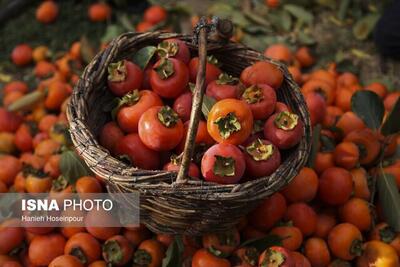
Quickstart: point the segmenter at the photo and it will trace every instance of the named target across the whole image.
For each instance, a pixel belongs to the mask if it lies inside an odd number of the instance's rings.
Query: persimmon
[[[332,214],[326,213],[318,213],[317,216],[317,221],[316,228],[314,234],[317,238],[318,237],[325,239],[328,235],[330,231],[337,223],[336,217]]]
[[[51,56],[51,52],[47,46],[42,45],[35,47],[33,50],[32,56],[34,61],[37,62],[39,62],[47,59]]]
[[[139,22],[136,26],[136,28],[135,28],[137,32],[145,32],[150,30],[154,25],[148,22],[144,21],[143,22]],[[146,87],[144,88],[149,88],[147,87]]]
[[[301,71],[298,67],[294,66],[289,66],[288,69],[289,72],[292,76],[295,82],[300,85],[302,82],[302,76]]]
[[[103,257],[108,264],[112,264],[114,266],[124,266],[131,260],[133,253],[133,248],[129,242],[124,236],[120,235],[116,235],[108,239],[103,245],[102,249],[103,253]]]
[[[298,62],[300,63],[301,67],[302,67],[306,68],[311,66],[315,63],[315,59],[311,52],[309,48],[305,46],[301,46],[303,47],[299,47],[295,53],[295,57]]]
[[[338,78],[337,79],[337,86],[340,88],[345,87],[349,87],[353,85],[358,84],[358,81],[359,83],[357,76],[354,74],[349,72],[345,72],[341,74],[340,74]]]
[[[36,11],[36,19],[40,22],[46,24],[53,22],[57,17],[58,15],[59,10],[58,6],[55,2],[51,1],[43,1],[39,6]]]
[[[42,141],[35,147],[34,154],[38,156],[43,157],[46,159],[47,159],[52,155],[59,151],[61,144],[51,139],[47,139]]]
[[[373,218],[371,213],[371,209],[370,205],[366,200],[358,198],[352,198],[346,202],[339,210],[340,216],[342,221],[350,223],[357,227],[360,231],[364,231],[369,230],[372,224]]]
[[[94,210],[88,212],[85,218],[85,225],[87,232],[95,237],[100,240],[106,240],[110,238],[115,235],[119,234],[121,228],[120,228],[119,224],[115,218],[109,213],[103,210],[98,210],[99,211]],[[116,225],[113,227],[98,227],[99,223],[106,225]]]
[[[335,92],[333,87],[327,82],[323,80],[311,79],[310,80],[303,84],[301,88],[301,93],[306,94],[310,92],[315,92],[321,94],[325,100],[327,104],[327,105],[331,105],[334,103],[335,97]]]
[[[280,87],[283,81],[283,75],[276,65],[265,61],[259,61],[243,70],[240,76],[240,81],[247,86],[259,84],[266,84],[272,87],[276,90]]]
[[[224,255],[230,255],[236,248],[240,243],[240,235],[238,230],[234,228],[233,228],[220,233],[211,233],[203,235],[202,238],[203,247],[206,249],[212,250],[213,249],[220,252]]]
[[[310,262],[313,267],[324,267],[328,265],[331,259],[331,257],[329,249],[325,240],[320,238],[314,237],[307,239],[304,244],[304,254],[306,257]]]
[[[388,94],[387,94],[384,100],[384,106],[386,110],[387,111],[391,111],[393,108],[395,104],[400,98],[400,92],[392,92]]]
[[[29,245],[29,260],[34,264],[39,266],[43,265],[47,266],[57,257],[64,253],[65,239],[62,235],[58,234],[51,234],[47,235],[39,235],[35,236]],[[43,252],[45,248],[45,253]]]
[[[400,233],[396,233],[387,223],[382,222],[382,223],[377,224],[374,228],[370,233],[369,238],[370,236],[370,240],[376,240],[381,241],[392,246],[396,251],[399,257],[400,257]]]
[[[167,18],[167,11],[162,6],[156,5],[152,5],[152,6],[146,9],[144,13],[144,21],[145,21],[153,25],[157,24],[163,21]]]
[[[343,114],[338,120],[336,124],[336,127],[340,129],[345,137],[347,135],[351,132],[357,130],[361,130],[365,128],[366,126],[364,122],[354,113],[350,111],[348,111]]]
[[[32,60],[32,48],[27,44],[20,44],[13,48],[11,55],[11,58],[14,64],[18,66],[24,66],[29,64]]]
[[[318,177],[316,173],[313,169],[307,167],[303,167],[300,171],[298,175],[293,178],[292,180],[281,192],[289,202],[307,202],[311,201],[315,197],[318,190]]]
[[[335,106],[339,107],[342,110],[346,112],[351,110],[351,102],[352,96],[354,93],[355,92],[347,87],[340,87],[336,90],[335,101]]]
[[[37,63],[34,69],[34,73],[36,77],[41,78],[49,77],[51,75],[56,71],[56,67],[51,63],[45,60],[37,62]]]
[[[375,93],[382,99],[384,99],[386,96],[388,92],[387,88],[386,87],[383,83],[377,82],[372,82],[366,86],[364,90],[366,90],[371,91]]]
[[[98,180],[95,178],[91,176],[82,176],[84,177],[80,177],[76,182],[75,187],[76,192],[81,195],[84,196],[84,194],[93,193],[101,193],[102,191],[102,187]]]
[[[5,107],[9,107],[12,103],[16,102],[16,101],[24,96],[25,95],[21,92],[17,91],[13,92],[11,92],[5,95],[3,99],[3,106]]]
[[[361,232],[357,227],[352,224],[348,223],[342,223],[335,226],[330,232],[328,236],[328,244],[332,254],[339,258],[343,260],[353,260],[356,256],[360,256],[362,252],[362,242],[363,238]]]
[[[44,103],[46,108],[52,110],[59,110],[61,106],[64,101],[69,95],[70,93],[68,89],[66,84],[61,82],[54,82],[48,87],[48,91],[47,96]]]
[[[350,172],[352,176],[354,188],[353,192],[353,196],[359,198],[369,201],[371,194],[368,184],[369,182],[368,180],[370,179],[368,174],[366,170],[363,168],[357,168],[350,171]]]
[[[281,43],[277,43],[277,44],[270,45],[264,52],[264,56],[271,58],[275,60],[281,61],[286,63],[287,64],[291,63],[291,62],[293,59],[293,55],[291,51],[287,45]]]
[[[280,5],[280,0],[265,0],[265,2],[268,7],[273,9],[276,8]]]
[[[21,170],[22,166],[19,160],[15,157],[11,155],[2,155],[4,156],[0,156],[0,165],[2,166],[0,169],[0,180],[6,184],[7,185],[11,185],[19,171]]]
[[[335,166],[334,157],[333,153],[331,152],[318,152],[315,159],[314,166],[314,170],[318,173],[316,174],[321,174],[327,169]]]
[[[249,220],[252,225],[261,230],[266,231],[270,229],[276,223],[283,218],[286,212],[287,206],[286,201],[282,194],[278,192],[265,199],[256,209],[249,214]]]
[[[394,267],[399,266],[400,262],[399,261],[399,257],[396,253],[396,250],[391,246],[385,243],[375,240],[371,240],[363,245],[364,250],[361,256],[357,260],[357,267],[366,267],[370,266],[383,267]]]
[[[377,135],[372,130],[368,128],[358,130],[354,130],[348,134],[344,139],[344,141],[351,142],[355,143],[358,147],[360,152],[360,163],[364,165],[371,164],[378,157],[381,150],[381,146]]]
[[[360,155],[358,146],[354,143],[350,142],[342,142],[335,147],[334,154],[335,164],[340,167],[342,167],[349,170],[355,168],[357,165],[359,161]]]
[[[19,159],[22,164],[23,165],[32,167],[33,169],[40,170],[43,168],[46,163],[46,159],[40,156],[32,154],[33,153],[22,153]]]
[[[70,57],[75,60],[80,60],[81,58],[81,43],[78,41],[77,41],[73,43],[72,44],[69,51]]]
[[[275,227],[269,232],[282,238],[282,246],[287,249],[294,251],[298,249],[301,245],[303,241],[303,235],[299,228],[294,226],[277,226],[279,227]]]
[[[99,3],[94,3],[89,6],[88,12],[88,16],[91,21],[95,22],[99,22],[104,21],[110,18],[111,16],[112,9],[111,8],[108,4],[101,2],[97,2]]]
[[[322,125],[325,127],[330,127],[335,125],[338,120],[343,114],[343,110],[335,106],[327,106],[324,118],[323,117]]]
[[[304,94],[304,96],[310,115],[311,123],[313,126],[317,124],[322,122],[326,114],[326,110],[327,106],[326,105],[326,101],[322,95],[313,91]]]
[[[140,224],[140,225],[136,227],[126,228],[124,229],[123,234],[131,243],[133,247],[138,247],[140,243],[147,239],[148,239],[151,237],[151,233],[150,232],[144,225]]]
[[[0,132],[12,132],[12,133],[16,131],[22,122],[22,117],[19,115],[12,112],[7,111],[5,108],[1,107],[0,108]]]
[[[0,153],[4,153],[11,154],[15,152],[16,148],[15,142],[16,138],[15,134],[6,132],[0,132]]]
[[[353,184],[350,172],[345,169],[336,167],[332,167],[325,170],[322,174],[319,181],[319,189],[318,191],[320,199],[325,203],[331,205],[340,205],[345,203],[349,199],[351,194],[353,190]]]
[[[332,88],[336,88],[337,83],[336,82],[336,78],[334,74],[331,71],[322,69],[319,69],[311,73],[310,79],[321,80],[328,84]]]
[[[156,267],[161,266],[162,261],[165,255],[165,249],[161,243],[156,240],[150,239],[149,239],[142,242],[134,254],[133,258],[133,262],[138,265],[144,265],[150,267]]]
[[[28,92],[29,89],[27,84],[25,82],[19,81],[15,80],[17,81],[12,81],[4,85],[3,90],[4,94],[6,95],[12,92],[20,92],[24,94]]]
[[[285,216],[285,220],[290,221],[292,222],[294,226],[299,228],[304,236],[308,236],[314,233],[316,226],[317,220],[317,216],[315,212],[310,206],[305,203],[301,202],[297,202],[299,203],[294,203],[288,206]]]

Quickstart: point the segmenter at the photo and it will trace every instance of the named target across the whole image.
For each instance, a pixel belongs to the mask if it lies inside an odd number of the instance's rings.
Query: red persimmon
[[[135,90],[122,97],[119,104],[120,108],[117,114],[117,120],[118,124],[123,131],[127,133],[134,133],[138,131],[138,126],[139,120],[142,114],[150,108],[156,106],[162,106],[162,101],[158,95],[152,91],[148,90],[143,90],[139,91]]]
[[[201,166],[202,175],[203,175],[206,181],[215,182],[222,184],[230,184],[237,183],[242,177],[244,173],[245,169],[245,160],[243,154],[240,149],[233,145],[226,143],[221,143],[213,146],[206,151],[202,159]]]
[[[284,111],[273,115],[269,117],[264,126],[264,135],[267,140],[269,140],[276,146],[280,149],[287,149],[297,145],[300,141],[303,135],[303,123],[300,119],[296,114]]]
[[[140,67],[130,61],[126,60],[123,60],[115,63],[111,63],[108,67],[108,86],[111,91],[114,95],[122,97],[129,92],[140,88],[143,78],[143,73]]]
[[[273,88],[268,85],[264,84],[260,84],[256,85],[252,85],[245,90],[241,96],[241,99],[248,104],[252,112],[254,119],[258,120],[262,120],[267,118],[274,112],[277,99],[276,94]]]
[[[223,73],[218,76],[218,79],[209,83],[206,89],[206,95],[211,97],[218,101],[229,98],[236,98],[238,97],[239,89],[239,79],[231,76],[226,73]]]
[[[188,47],[185,43],[184,41],[177,39],[167,39],[162,42],[158,44],[158,49],[157,51],[159,56],[162,57],[175,58],[181,61],[185,64],[187,65],[189,63],[190,59],[190,52]]]
[[[217,67],[218,61],[212,55],[210,58],[209,56],[206,66],[206,71],[205,84],[206,86],[211,82],[218,79],[218,77],[222,72],[218,66]],[[198,70],[199,62],[199,58],[197,57],[193,57],[189,63],[190,81],[194,83],[196,80]]]
[[[226,259],[218,257],[213,254],[207,250],[205,249],[200,249],[193,255],[192,262],[192,267],[231,267],[231,266],[230,262]]]
[[[190,92],[186,92],[177,97],[174,102],[173,107],[174,111],[176,112],[183,122],[189,121],[191,112],[192,104],[192,93]]]
[[[156,107],[153,107],[147,110],[141,117],[139,121],[138,131],[141,141],[148,147],[153,150],[158,151],[167,151],[172,149],[176,147],[179,143],[183,137],[184,130],[182,121],[178,117],[177,113],[167,106],[160,106]]]
[[[129,134],[119,140],[116,144],[115,151],[116,155],[122,156],[124,155],[128,156],[130,161],[132,165],[141,169],[145,169],[154,170],[159,168],[160,162],[160,158],[159,153],[147,147],[141,140],[138,134]]]
[[[257,139],[246,145],[245,149],[246,172],[251,178],[255,178],[263,176],[267,176],[271,174],[279,167],[281,162],[281,158],[280,153],[278,148],[267,140]]]
[[[272,87],[276,90],[280,87],[283,81],[283,75],[281,71],[276,66],[271,63],[264,61],[260,61],[244,69],[241,74],[240,79],[244,85],[248,86],[253,85],[262,84],[266,84]]]
[[[129,262],[131,260],[133,253],[133,248],[129,241],[123,236],[121,235],[116,235],[107,240],[103,245],[103,257],[106,261],[108,263],[112,265],[113,266],[122,266]]]
[[[115,122],[111,121],[104,125],[100,132],[99,140],[100,144],[110,151],[110,152],[115,153],[115,147],[118,141],[122,138],[123,138],[124,134],[122,131]]]
[[[173,58],[162,58],[154,64],[153,68],[150,75],[150,84],[153,90],[159,95],[165,98],[175,98],[182,94],[186,88],[189,81],[189,71],[186,65],[181,61],[177,59]]]

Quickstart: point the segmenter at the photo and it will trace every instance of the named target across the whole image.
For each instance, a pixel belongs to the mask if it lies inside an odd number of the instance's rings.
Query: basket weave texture
[[[160,233],[189,234],[196,235],[212,231],[221,231],[235,225],[239,219],[250,211],[263,199],[278,191],[290,181],[306,163],[311,145],[311,128],[308,110],[298,87],[283,64],[264,57],[262,54],[240,44],[231,42],[223,43],[208,41],[206,54],[215,56],[222,65],[222,70],[238,77],[243,69],[258,61],[264,60],[277,65],[284,75],[284,82],[277,92],[278,100],[285,103],[297,114],[304,123],[304,134],[300,143],[294,148],[283,153],[282,164],[272,175],[237,184],[223,185],[200,181],[188,180],[184,183],[176,183],[176,172],[141,170],[128,165],[112,156],[109,151],[98,144],[97,137],[102,126],[110,120],[110,104],[114,97],[107,88],[107,68],[110,63],[132,57],[137,50],[148,45],[155,45],[165,39],[176,38],[183,40],[190,48],[192,55],[196,55],[198,50],[197,45],[192,44],[192,36],[183,35],[172,33],[149,32],[145,33],[126,33],[113,40],[106,49],[98,54],[86,68],[74,90],[67,112],[72,140],[77,150],[93,172],[105,180],[111,192],[129,192],[138,191],[140,195],[140,207],[141,220],[150,230]],[[139,203],[128,203],[133,209]]]

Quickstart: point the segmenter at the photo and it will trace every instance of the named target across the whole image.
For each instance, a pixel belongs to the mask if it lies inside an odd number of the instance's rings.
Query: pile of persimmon
[[[244,69],[239,79],[223,72],[216,59],[211,56],[207,62],[205,78],[206,95],[216,101],[209,112],[207,118],[200,120],[195,144],[205,151],[201,161],[201,174],[195,162],[191,163],[189,175],[195,178],[203,178],[208,181],[224,184],[238,183],[242,177],[253,179],[272,174],[281,164],[281,150],[290,149],[298,144],[303,134],[303,124],[298,115],[291,112],[285,104],[277,101],[276,91],[280,90],[283,79],[281,71],[273,64],[266,62],[258,62]],[[108,89],[119,98],[119,105],[112,111],[116,120],[106,124],[100,132],[100,143],[116,156],[129,159],[133,166],[143,169],[162,169],[174,171],[179,170],[179,159],[183,149],[190,117],[192,102],[192,94],[189,87],[191,82],[195,82],[199,63],[199,57],[191,57],[189,49],[183,41],[176,39],[168,39],[158,44],[158,53],[144,70],[130,60],[124,60],[110,64],[108,68]],[[165,162],[167,157],[172,155],[172,160]],[[256,131],[254,126],[261,128]]]

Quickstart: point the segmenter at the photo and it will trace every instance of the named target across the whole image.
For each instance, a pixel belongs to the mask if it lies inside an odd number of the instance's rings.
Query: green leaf
[[[211,109],[217,101],[213,98],[209,96],[205,95],[203,97],[202,108],[202,112],[205,118],[207,119],[209,113]],[[189,87],[192,93],[194,93],[195,87],[195,85],[190,83]]]
[[[110,41],[118,36],[124,32],[124,30],[121,26],[114,24],[112,24],[108,26],[107,27],[104,34],[101,39],[101,42],[106,43],[110,42]]]
[[[381,133],[386,136],[388,136],[400,132],[400,125],[399,121],[400,113],[400,99],[398,99],[395,104],[393,108],[390,112],[383,124],[382,126]]]
[[[386,221],[396,232],[400,232],[400,194],[397,187],[394,175],[385,174],[383,169],[379,178],[378,176],[377,183],[379,196],[382,207],[383,213]]]
[[[353,34],[357,40],[365,40],[370,34],[374,28],[379,18],[379,14],[373,13],[362,18],[355,23],[353,27]]]
[[[42,101],[45,96],[45,92],[43,91],[35,91],[25,95],[9,105],[7,109],[10,111],[15,112],[28,110],[34,106],[41,101]]]
[[[91,175],[91,172],[86,164],[74,151],[68,150],[64,151],[61,155],[60,164],[60,170],[62,175],[67,179],[70,184],[72,184],[78,179],[83,176],[86,176]]]
[[[133,57],[133,62],[143,69],[145,69],[148,64],[155,53],[157,49],[155,46],[146,46],[137,51]]]
[[[375,93],[371,91],[358,91],[352,96],[351,101],[351,106],[352,110],[357,116],[361,118],[368,127],[372,129],[378,129],[381,125],[384,114],[384,106],[382,101],[379,96]]]
[[[81,46],[81,52],[82,58],[85,63],[90,63],[96,54],[96,53],[94,48],[86,36],[82,36],[80,40]]]
[[[133,23],[132,24],[132,19],[129,18],[127,14],[123,13],[124,14],[118,14],[117,18],[119,23],[120,23],[123,28],[128,31],[134,31],[135,29],[135,27]]]
[[[288,4],[284,5],[283,9],[287,11],[299,20],[304,22],[308,24],[312,24],[314,18],[313,14],[308,11],[302,7],[297,5],[291,4]]]
[[[175,267],[182,266],[182,255],[184,251],[184,245],[182,240],[180,236],[176,236],[173,242],[171,243],[166,252],[166,255],[162,262],[162,267]]]
[[[319,124],[314,127],[312,135],[312,144],[310,154],[308,160],[307,167],[308,165],[311,169],[314,165],[315,159],[319,150],[319,144],[321,129],[321,125]]]
[[[279,236],[272,234],[270,234],[266,236],[261,238],[251,239],[246,241],[241,244],[241,247],[252,247],[256,248],[260,253],[269,247],[274,246],[280,246],[282,245],[282,241],[283,239]]]
[[[340,5],[338,11],[338,15],[337,15],[339,20],[343,21],[345,18],[350,2],[350,0],[342,0],[340,3]]]
[[[306,32],[300,31],[297,36],[300,43],[304,45],[311,45],[315,44],[316,41],[315,40],[311,35],[304,33]]]

